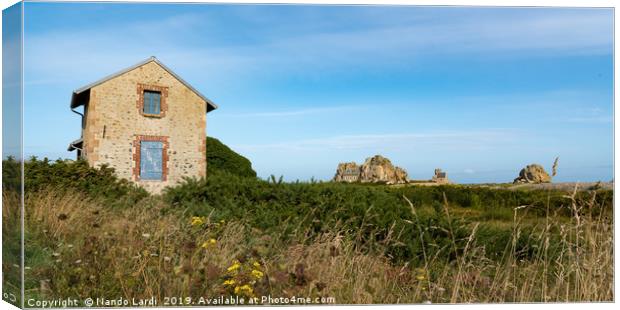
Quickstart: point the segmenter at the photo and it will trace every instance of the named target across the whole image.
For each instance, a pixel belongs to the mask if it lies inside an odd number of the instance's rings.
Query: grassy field
[[[357,303],[426,303],[613,301],[613,192],[608,190],[570,191],[544,190],[511,190],[451,185],[431,187],[391,187],[313,182],[286,183],[274,178],[263,180],[210,169],[208,179],[191,180],[158,196],[151,196],[128,183],[116,180],[110,171],[90,169],[80,162],[74,163],[34,161],[26,164],[26,259],[26,299],[74,298],[147,299],[154,296],[161,306],[167,300],[172,305],[171,297],[181,297],[181,302],[196,301],[201,297],[236,296],[245,297],[309,297],[318,302],[345,304]],[[5,236],[12,236],[19,227],[11,222],[18,196],[5,186],[3,213]],[[14,253],[19,242],[5,238],[4,253]],[[12,276],[10,257],[3,262],[4,274]],[[5,283],[16,279],[4,278]]]

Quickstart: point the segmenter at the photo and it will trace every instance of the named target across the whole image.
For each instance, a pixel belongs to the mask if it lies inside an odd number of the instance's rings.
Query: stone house
[[[445,184],[450,183],[450,182],[447,177],[447,173],[438,168],[434,170],[434,174],[431,181],[436,183]]]
[[[347,182],[351,183],[360,181],[360,177],[361,171],[359,166],[354,162],[348,163],[341,163],[338,165],[336,174],[333,181],[340,182]]]
[[[91,167],[98,167],[105,164],[113,168],[119,177],[135,182],[150,192],[159,193],[164,187],[178,183],[184,177],[206,177],[206,129],[207,113],[217,108],[215,104],[203,95],[153,56],[139,63],[78,89],[73,92],[70,106],[72,111],[82,116],[81,137],[69,144],[68,151],[77,151],[77,157],[86,160]],[[83,107],[82,112],[77,111],[78,107]]]

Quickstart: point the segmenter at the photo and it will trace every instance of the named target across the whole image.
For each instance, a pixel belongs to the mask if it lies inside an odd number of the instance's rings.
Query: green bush
[[[209,172],[213,169],[222,170],[239,176],[250,177],[256,177],[256,172],[252,169],[251,162],[246,158],[235,152],[216,138],[207,137],[207,168]]]
[[[568,194],[562,191],[542,190],[517,190],[497,189],[481,187],[473,187],[454,185],[444,185],[432,187],[411,186],[394,189],[392,190],[400,195],[405,195],[416,206],[430,206],[436,201],[444,201],[444,195],[450,205],[454,206],[479,209],[496,213],[494,209],[510,209],[519,206],[528,206],[528,212],[535,215],[544,216],[547,211],[547,206],[553,212],[561,212],[559,214],[570,215],[570,209],[568,208],[570,201],[564,196]],[[598,190],[599,196],[603,204],[611,204],[613,195],[612,191],[606,190]],[[586,201],[590,195],[587,191],[577,192],[576,199],[579,201]]]
[[[213,221],[241,220],[249,227],[285,241],[295,236],[304,236],[310,240],[326,231],[345,231],[346,237],[355,240],[358,247],[366,251],[380,250],[397,261],[419,261],[426,255],[452,260],[461,252],[470,235],[475,221],[481,221],[480,231],[475,237],[477,244],[486,244],[488,252],[497,257],[511,242],[511,225],[487,226],[493,222],[512,223],[514,207],[528,205],[527,216],[533,220],[530,226],[535,225],[538,216],[545,216],[548,207],[553,213],[570,215],[569,200],[562,196],[567,193],[556,191],[512,191],[503,189],[457,186],[420,187],[416,186],[396,188],[358,184],[303,182],[286,183],[273,177],[269,180],[243,177],[221,170],[210,170],[207,179],[186,179],[181,185],[165,190],[163,197],[171,212],[180,210],[187,215],[208,216]],[[531,234],[535,233],[534,229],[524,228],[515,250],[526,258],[531,256],[535,248]],[[473,216],[448,216],[444,202],[444,195],[450,211],[465,208],[474,209]],[[598,194],[602,205],[611,205],[613,194],[602,192]],[[416,211],[415,216],[403,196],[408,198]],[[585,199],[589,193],[579,193],[577,199]]]
[[[20,191],[21,189],[21,171],[20,162],[15,160],[11,155],[7,159],[2,161],[2,180],[3,190]]]
[[[323,233],[340,231],[362,251],[380,251],[398,262],[416,263],[429,257],[453,260],[460,254],[468,240],[475,221],[481,221],[480,229],[475,236],[477,245],[483,244],[492,257],[499,256],[512,241],[510,225],[504,225],[512,222],[513,208],[527,204],[527,215],[534,218],[547,212],[570,215],[570,200],[562,196],[567,193],[556,191],[520,191],[451,185],[431,187],[414,186],[398,188],[326,182],[301,182],[287,183],[273,177],[269,180],[257,179],[254,174],[233,172],[229,169],[210,167],[207,179],[186,179],[178,186],[166,188],[162,197],[163,212],[177,212],[185,216],[207,216],[213,221],[241,221],[254,231],[271,236],[275,245],[294,240],[312,240]],[[131,207],[149,194],[129,181],[118,179],[111,168],[104,166],[98,169],[91,168],[84,161],[40,160],[34,158],[24,163],[26,193],[51,187],[55,189],[81,191],[94,198],[101,199],[111,206]],[[536,230],[523,228],[515,250],[524,258],[532,257],[536,250],[535,240],[531,236]],[[9,158],[3,162],[5,188],[19,187],[19,162]],[[613,191],[598,191],[597,202],[604,206],[612,206]],[[579,205],[587,205],[591,193],[583,192],[575,196]],[[447,216],[453,210],[475,216]],[[411,201],[415,212],[403,197]],[[240,236],[240,238],[251,238],[256,236]],[[159,197],[152,197],[159,203]]]
[[[293,236],[305,236],[310,239],[325,232],[338,230],[347,232],[348,237],[353,238],[361,249],[368,251],[380,250],[397,260],[423,259],[422,241],[437,244],[436,248],[427,250],[428,255],[440,250],[453,258],[454,254],[445,250],[446,244],[450,244],[453,240],[459,244],[468,235],[462,220],[447,220],[443,212],[437,212],[415,219],[410,208],[402,197],[382,186],[368,186],[352,184],[304,182],[284,183],[276,180],[266,181],[254,178],[245,178],[223,171],[210,171],[206,179],[186,179],[182,185],[165,189],[164,199],[174,209],[181,209],[186,214],[201,216],[210,216],[213,221],[241,220],[251,227],[286,240]],[[427,232],[422,239],[418,238],[420,228]]]
[[[110,168],[105,165],[99,168],[92,168],[84,161],[71,161],[57,160],[53,162],[46,158],[39,160],[34,157],[24,163],[24,187],[26,193],[38,191],[47,188],[52,188],[56,190],[75,190],[86,193],[91,197],[103,200],[110,205],[128,207],[132,206],[138,201],[149,195],[145,190],[130,182],[124,179],[119,179],[114,173],[114,169]]]

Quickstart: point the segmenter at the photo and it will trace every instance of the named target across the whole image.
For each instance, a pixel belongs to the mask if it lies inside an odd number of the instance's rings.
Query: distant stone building
[[[393,166],[389,159],[379,155],[374,156],[366,159],[366,161],[360,166],[353,162],[339,164],[336,173],[334,177],[334,181],[339,182],[349,182],[376,183],[397,184],[408,183],[407,172],[402,168]]]
[[[360,178],[361,171],[359,166],[354,162],[348,163],[341,163],[338,165],[337,172],[334,178],[334,181],[339,182],[358,182]]]
[[[153,57],[74,91],[70,106],[72,111],[82,116],[81,137],[69,144],[68,151],[76,150],[78,158],[84,159],[94,168],[105,164],[113,168],[118,176],[137,183],[149,191],[155,193],[160,192],[164,187],[178,183],[184,177],[202,177],[206,175],[206,127],[207,113],[217,108],[215,104],[200,93],[154,57]],[[74,110],[83,105],[83,113]]]
[[[447,177],[447,173],[442,171],[443,170],[438,168],[434,170],[434,174],[432,178],[432,182],[443,184],[450,183],[450,182]]]

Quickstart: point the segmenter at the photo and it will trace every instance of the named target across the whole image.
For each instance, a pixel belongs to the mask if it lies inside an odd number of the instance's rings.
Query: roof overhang
[[[69,146],[67,150],[71,152],[72,151],[78,149],[82,149],[83,145],[83,138],[80,138],[70,143]]]
[[[173,71],[162,63],[156,58],[153,56],[136,64],[117,72],[103,78],[99,80],[84,86],[73,91],[70,107],[73,109],[85,104],[85,100],[80,100],[83,95],[93,87],[97,86],[107,81],[151,62],[155,62],[161,67],[183,84],[207,103],[207,108],[206,113],[207,113],[218,108],[218,106],[205,96],[184,80]]]

